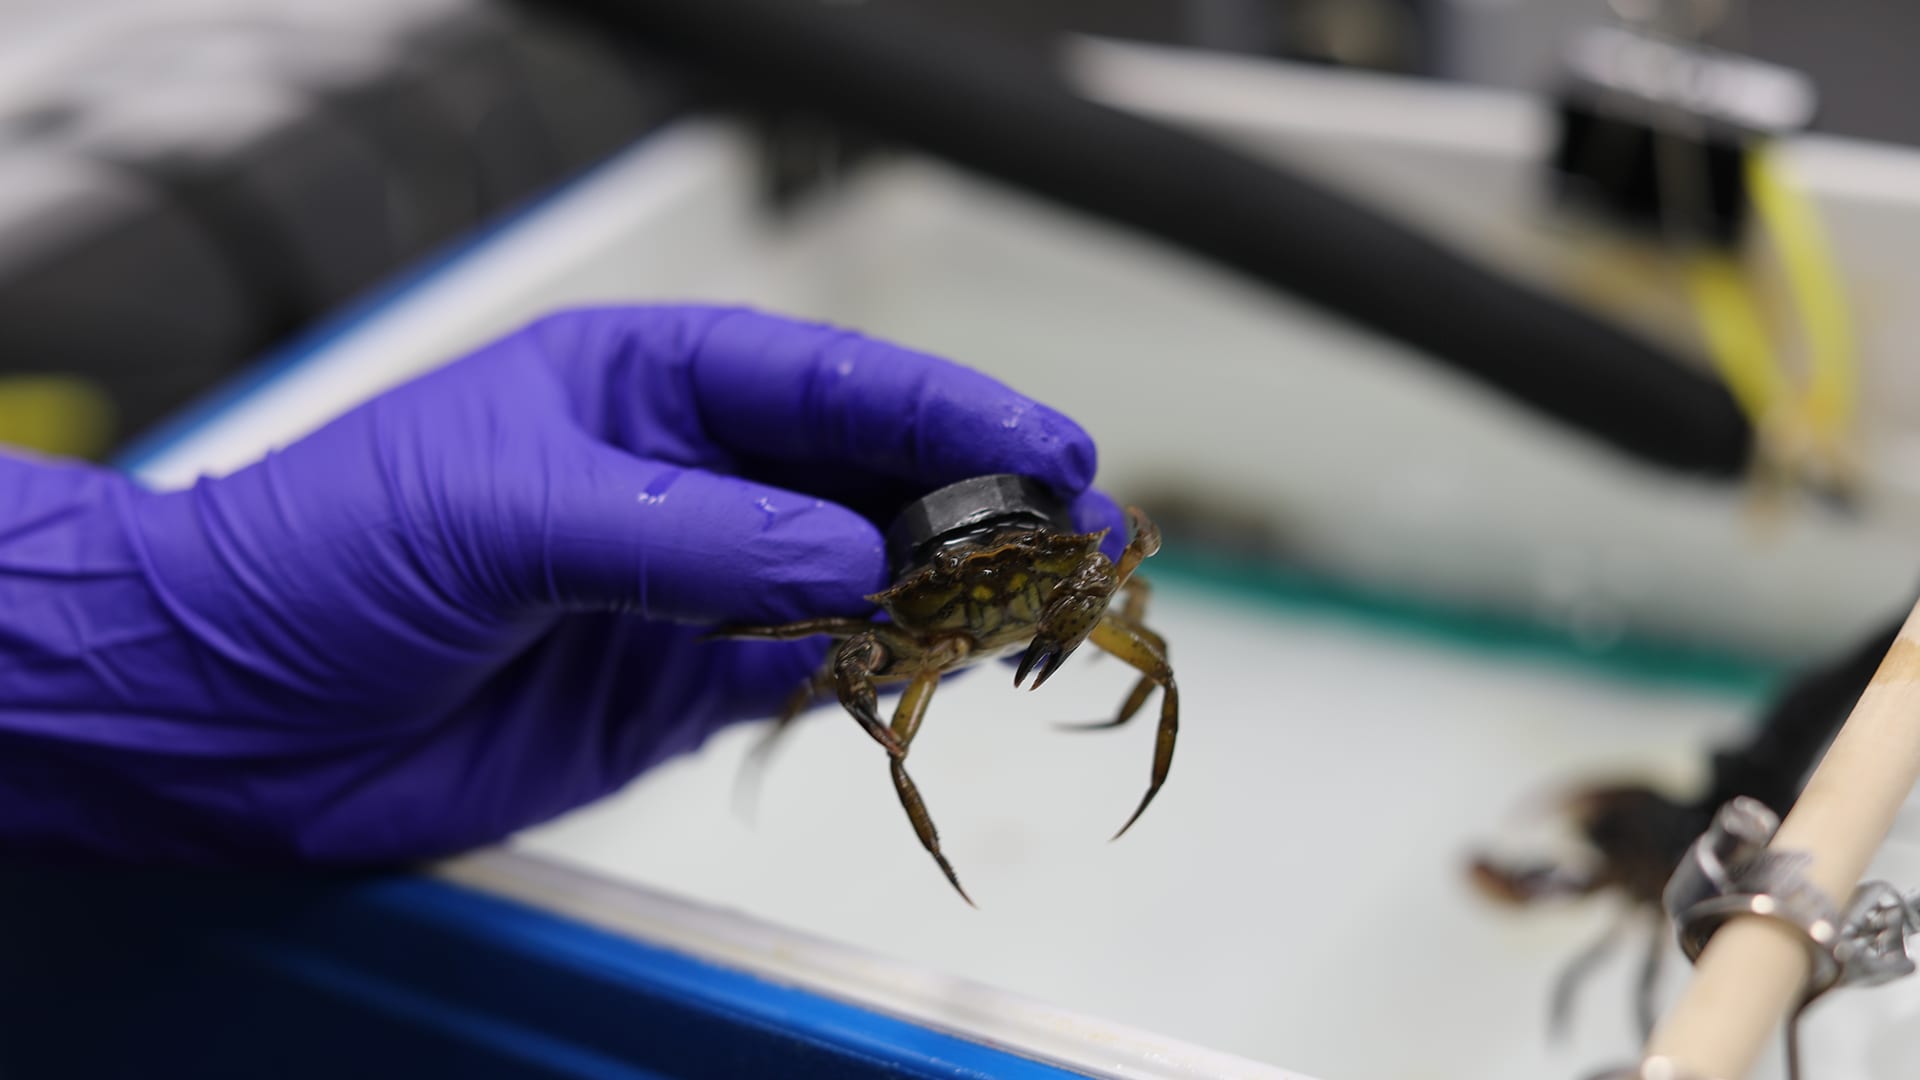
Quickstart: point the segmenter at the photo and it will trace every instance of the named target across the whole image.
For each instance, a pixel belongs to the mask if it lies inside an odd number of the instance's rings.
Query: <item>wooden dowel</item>
[[[1915,606],[1878,670],[1770,844],[1772,850],[1800,852],[1812,857],[1805,876],[1838,904],[1844,904],[1860,881],[1920,775],[1920,607]],[[1793,930],[1762,917],[1742,916],[1729,921],[1711,940],[1683,997],[1655,1030],[1646,1053],[1678,1073],[1722,1080],[1744,1080],[1783,1019],[1798,1005],[1811,966],[1805,943]]]

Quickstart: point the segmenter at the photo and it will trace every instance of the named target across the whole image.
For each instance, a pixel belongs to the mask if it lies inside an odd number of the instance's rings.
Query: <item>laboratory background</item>
[[[1083,647],[1030,693],[997,661],[939,680],[910,762],[956,882],[932,861],[883,750],[829,691],[787,725],[733,724],[579,808],[450,857],[361,868],[74,864],[25,854],[0,860],[0,1077],[950,1077],[1319,1080],[1892,1080],[1920,1075],[1920,988],[1905,943],[1920,927],[1920,817],[1904,807],[1920,763],[1920,695],[1903,625],[1920,589],[1920,66],[1920,6],[1875,0],[0,0],[0,439],[11,455],[98,463],[160,492],[235,473],[366,403],[558,311],[644,304],[729,304],[838,326],[962,364],[1074,419],[1099,447],[1096,483],[1160,534],[1098,629],[1144,652]],[[1007,484],[914,503],[916,540],[1051,496]],[[1702,996],[1711,976],[1753,998]]]

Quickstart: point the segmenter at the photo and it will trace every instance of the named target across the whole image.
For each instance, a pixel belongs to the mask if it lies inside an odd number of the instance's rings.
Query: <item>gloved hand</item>
[[[367,863],[440,855],[490,841],[601,796],[733,720],[770,715],[822,659],[828,642],[702,642],[711,625],[871,612],[863,597],[888,584],[880,532],[867,517],[941,484],[993,471],[1031,474],[1072,497],[1082,527],[1126,532],[1113,503],[1089,489],[1096,458],[1090,438],[1067,418],[969,370],[852,334],[739,310],[639,307],[553,316],[369,403],[247,469],[178,493],[150,493],[108,470],[0,458],[0,851],[192,863]]]

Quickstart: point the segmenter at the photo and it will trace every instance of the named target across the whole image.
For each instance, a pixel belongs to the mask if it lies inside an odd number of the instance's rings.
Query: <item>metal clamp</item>
[[[1778,816],[1760,802],[1742,796],[1721,807],[1708,830],[1693,843],[1664,890],[1663,905],[1676,924],[1680,947],[1695,962],[1717,929],[1729,919],[1743,915],[1764,917],[1791,928],[1807,947],[1812,966],[1799,1004],[1785,1027],[1787,1068],[1790,1080],[1801,1077],[1798,1020],[1810,1002],[1836,987],[1877,985],[1914,972],[1915,965],[1906,952],[1906,940],[1920,930],[1920,895],[1906,896],[1885,882],[1868,882],[1855,889],[1843,910],[1805,877],[1811,859],[1806,853],[1769,850],[1780,823]]]
[[[1715,931],[1729,919],[1746,914],[1768,918],[1792,928],[1807,946],[1812,966],[1802,1005],[1837,987],[1877,985],[1912,973],[1916,968],[1906,951],[1906,939],[1920,930],[1920,905],[1885,882],[1869,882],[1856,889],[1843,910],[1805,877],[1810,857],[1803,853],[1770,851],[1767,847],[1779,827],[1779,817],[1758,801],[1742,796],[1721,807],[1707,832],[1696,840],[1670,880],[1662,901],[1675,922],[1681,947],[1690,960],[1697,960]]]

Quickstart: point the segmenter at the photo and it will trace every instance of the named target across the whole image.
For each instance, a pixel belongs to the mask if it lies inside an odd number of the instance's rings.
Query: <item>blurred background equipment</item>
[[[622,145],[686,104],[688,79],[668,64],[561,22],[550,12],[465,0],[329,5],[298,0],[56,4],[16,1],[0,9],[0,167],[8,172],[0,223],[0,349],[8,370],[87,381],[111,407],[106,446],[118,445],[240,362]],[[947,22],[1028,55],[1051,56],[1062,33],[1090,33],[1356,68],[1533,87],[1549,84],[1574,29],[1609,17],[1599,1],[1540,4],[1417,0],[1130,0],[1120,3],[956,4],[943,0],[880,0],[847,8],[850,20],[886,31]],[[1856,50],[1897,36],[1898,12],[1851,20],[1808,16],[1789,3],[1738,4],[1700,28],[1706,38],[1819,72],[1826,129],[1896,137],[1901,110],[1885,108],[1890,68],[1839,60],[1838,33]],[[753,49],[752,23],[694,50],[696,64]],[[835,119],[869,124],[891,95],[858,92]],[[686,26],[718,18],[723,6],[661,4]],[[1282,272],[1291,287],[1326,298],[1338,278]],[[1476,362],[1435,351],[1455,364],[1496,365],[1500,348],[1463,343]],[[811,47],[772,57],[805,70],[825,64]],[[975,90],[1026,78],[988,63]],[[1220,190],[1230,170],[1196,172],[1191,186]],[[1229,227],[1245,221],[1245,203],[1209,214]],[[1277,213],[1288,201],[1283,177],[1267,200]],[[1243,258],[1214,243],[1210,254],[1246,266]],[[1325,259],[1326,248],[1306,243],[1301,260]],[[1857,90],[1866,72],[1880,82],[1874,95]],[[768,69],[745,73],[746,84],[777,77]],[[794,85],[800,100],[832,88]],[[879,76],[864,65],[845,72],[849,79]],[[1357,246],[1355,260],[1394,255]],[[1069,192],[1092,209],[1093,191]],[[1030,168],[1016,179],[1045,186]],[[1153,228],[1193,230],[1165,219]]]
[[[1816,93],[1805,75],[1697,43],[1724,13],[1699,3],[1650,4],[1635,28],[1591,29],[1573,38],[1560,84],[1557,143],[1551,160],[1557,193],[1570,211],[1587,211],[1624,234],[1609,239],[1631,250],[1637,237],[1661,287],[1689,300],[1702,346],[1759,435],[1756,466],[1771,495],[1803,485],[1839,502],[1850,500],[1858,483],[1854,423],[1857,412],[1857,360],[1847,303],[1820,214],[1782,163],[1776,141],[1805,127],[1816,113]],[[1798,310],[1801,372],[1787,370],[1786,323],[1774,311],[1789,306]],[[1769,291],[1765,259],[1770,256],[1785,287]]]
[[[1521,825],[1551,826],[1540,784],[1618,779],[1666,827],[1739,792],[1788,802],[1855,682],[1859,646],[1910,598],[1920,525],[1920,377],[1914,371],[1920,166],[1899,46],[1915,17],[1898,5],[1475,0],[1220,0],[1079,2],[574,0],[566,5],[296,0],[0,0],[0,441],[117,460],[157,487],[235,468],[383,389],[558,305],[702,297],[834,320],[958,358],[1075,414],[1101,442],[1101,481],[1168,527],[1153,573],[1189,700],[1180,771],[1123,857],[1084,850],[1136,796],[1138,744],[1063,747],[1043,730],[1064,706],[1104,715],[1120,684],[1071,680],[1033,711],[990,677],[961,681],[920,782],[946,792],[993,791],[944,840],[1005,903],[965,922],[910,858],[896,881],[871,854],[913,842],[834,724],[802,723],[759,832],[737,827],[724,804],[746,731],[610,801],[437,874],[698,956],[1091,1070],[1125,1044],[1127,1076],[1277,1073],[943,980],[945,970],[1335,1080],[1422,1075],[1535,1080],[1621,1059],[1632,1038],[1628,976],[1602,967],[1564,1047],[1534,1039],[1558,963],[1612,917],[1593,905],[1509,920],[1461,887],[1461,854],[1516,805]],[[534,1070],[480,1033],[565,1026],[508,994],[533,939],[578,962],[549,926],[463,922],[467,908],[356,894],[345,909],[300,896],[268,926],[168,910],[223,967],[297,988],[263,1002],[255,1032],[294,1031],[278,1002],[324,1000],[342,1038],[372,1011],[431,1062],[458,1048]],[[1812,1017],[1809,1055],[1840,1076],[1908,1077],[1920,995],[1906,985]],[[229,1048],[242,1076],[283,1038],[214,1044],[154,975],[113,1004],[181,1060]],[[558,1043],[676,1074],[716,1066],[697,1051],[584,1021]],[[5,1052],[69,1054],[92,968],[21,999],[49,1016]],[[1625,837],[1640,902],[1685,827]],[[591,993],[554,1012],[598,1018],[627,975],[587,966]],[[791,927],[903,958],[895,968],[817,948]],[[751,913],[766,924],[662,901],[648,887]],[[24,926],[92,910],[55,895]],[[409,955],[414,921],[460,929]],[[1779,699],[1786,671],[1844,661]],[[59,969],[60,947],[7,954]],[[1340,890],[1297,887],[1331,867]],[[1920,878],[1897,849],[1890,879]]]
[[[125,443],[262,352],[623,147],[683,107],[683,82],[663,65],[638,59],[530,11],[430,0],[389,4],[179,3],[0,4],[0,378],[0,438],[95,457]]]

